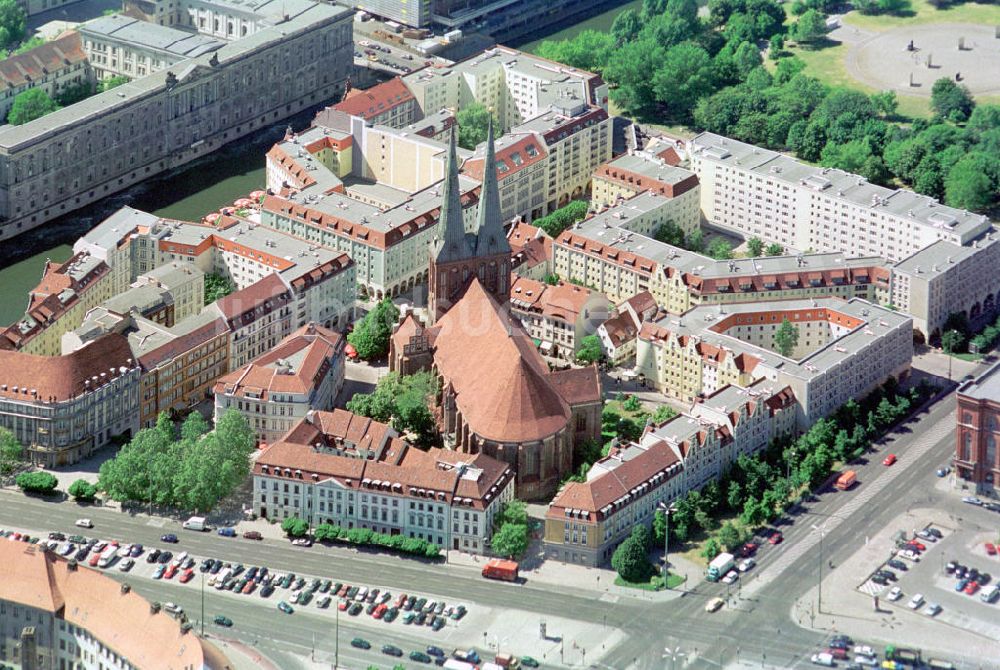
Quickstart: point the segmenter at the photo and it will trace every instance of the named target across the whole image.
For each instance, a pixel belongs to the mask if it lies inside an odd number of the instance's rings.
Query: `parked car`
[[[933,536],[938,539],[942,539],[943,535],[941,531],[934,527],[927,528],[927,532]]]
[[[186,583],[190,581],[194,578],[194,573],[192,569],[187,569],[180,575],[179,580],[180,583]]]
[[[889,453],[883,461],[883,466],[890,466],[897,462],[897,457],[895,454]]]
[[[783,534],[779,531],[774,531],[768,539],[768,542],[773,545],[779,544],[783,542]]]
[[[926,551],[927,547],[922,543],[915,540],[911,540],[906,543],[906,547],[916,550],[921,552]]]
[[[956,592],[962,592],[971,581],[967,579],[962,579],[957,582],[955,589]]]
[[[908,565],[904,562],[897,559],[890,559],[887,561],[887,565],[895,569],[899,570],[904,571],[908,570]]]
[[[920,530],[915,534],[920,538],[933,543],[937,541],[936,537],[926,530]]]
[[[913,596],[909,601],[907,606],[911,609],[916,610],[924,603],[924,599],[923,595],[918,593]]]
[[[218,529],[217,534],[224,537],[236,537],[236,532],[234,528],[230,527],[222,527]]]
[[[742,561],[738,566],[738,570],[741,572],[746,572],[753,568],[756,564],[754,558],[747,558]]]
[[[983,506],[983,501],[977,497],[966,496],[962,498],[962,502],[965,503],[974,505],[979,506]]]
[[[158,562],[159,557],[162,552],[158,549],[153,549],[147,554],[146,558],[146,562],[151,564]]]
[[[968,595],[973,595],[978,592],[980,587],[978,581],[970,581],[963,590],[964,593]]]
[[[887,595],[888,599],[893,602],[899,600],[903,594],[901,589],[897,585],[891,589]]]
[[[940,605],[935,603],[931,603],[924,609],[924,614],[928,616],[933,617],[940,613],[942,609]]]
[[[984,546],[986,552],[989,556],[993,556],[997,555],[997,550],[995,545],[991,543],[987,542]]]

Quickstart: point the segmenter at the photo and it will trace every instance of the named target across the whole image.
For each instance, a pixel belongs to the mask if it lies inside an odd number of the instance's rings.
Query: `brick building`
[[[997,448],[997,442],[1000,438],[1000,361],[976,379],[964,382],[958,389],[957,405],[956,447],[954,465],[957,478],[975,486],[976,492],[997,496],[997,487],[1000,482],[1000,459]]]

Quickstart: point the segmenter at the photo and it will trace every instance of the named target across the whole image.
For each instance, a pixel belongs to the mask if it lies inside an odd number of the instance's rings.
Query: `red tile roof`
[[[445,383],[454,387],[457,405],[470,429],[482,438],[499,442],[523,442],[543,439],[565,429],[570,415],[569,407],[550,382],[548,369],[527,333],[516,319],[511,318],[484,289],[475,278],[464,295],[430,330],[436,331],[434,362]]]
[[[333,105],[331,109],[349,114],[353,116],[359,116],[367,120],[381,115],[391,110],[395,107],[414,101],[414,97],[399,76],[366,89],[352,89],[343,101]]]
[[[12,88],[39,81],[48,75],[56,73],[77,63],[86,63],[87,59],[79,33],[71,30],[65,32],[55,39],[32,49],[22,54],[10,56],[0,61],[0,80],[8,87]]]
[[[505,146],[496,147],[496,165],[498,178],[502,180],[545,159],[548,153],[543,144],[534,134],[529,134]],[[463,166],[462,172],[479,181],[483,179],[485,157],[477,156],[467,160]]]
[[[126,337],[116,333],[109,333],[95,339],[72,353],[60,356],[39,356],[13,351],[0,351],[0,397],[45,401],[64,401],[82,394],[91,388],[121,374],[120,367],[133,368],[132,354]]]
[[[231,327],[238,328],[246,324],[251,323],[259,316],[281,308],[293,299],[288,288],[277,273],[271,273],[250,286],[219,299],[215,304],[222,315],[229,323]]]
[[[40,609],[87,631],[107,648],[128,660],[129,664],[141,670],[187,670],[191,668],[222,668],[217,651],[208,652],[207,643],[201,641],[193,631],[182,632],[180,623],[165,611],[153,612],[150,603],[132,590],[123,590],[123,585],[93,569],[81,565],[72,570],[66,560],[37,546],[22,543],[4,542],[0,545],[0,562],[4,567],[4,579],[0,580],[0,600]]]
[[[599,374],[596,364],[581,368],[572,368],[550,372],[550,379],[557,390],[570,406],[576,406],[585,404],[600,403],[602,399]]]

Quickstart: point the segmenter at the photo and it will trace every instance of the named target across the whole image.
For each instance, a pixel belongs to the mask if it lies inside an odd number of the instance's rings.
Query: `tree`
[[[389,298],[385,298],[359,321],[355,323],[354,330],[348,334],[348,341],[355,349],[359,357],[364,360],[378,359],[388,353],[389,343],[393,327],[399,318],[399,311]]]
[[[374,392],[369,394],[355,394],[347,403],[347,409],[352,412],[384,423],[389,421],[397,431],[414,433],[417,445],[423,448],[431,446],[437,441],[437,435],[434,420],[430,408],[430,404],[437,391],[437,381],[428,371],[421,371],[414,374],[401,377],[396,373],[390,373],[379,379]]]
[[[703,232],[699,229],[697,229],[686,236],[686,248],[697,253],[704,251],[705,246]]]
[[[79,502],[88,502],[95,499],[97,492],[97,487],[93,484],[84,479],[77,479],[68,487],[67,492]]]
[[[809,9],[792,25],[789,32],[789,36],[797,42],[801,44],[814,44],[824,39],[827,32],[826,17],[820,12],[814,9]]]
[[[58,109],[57,103],[41,88],[31,88],[16,95],[7,118],[8,123],[15,125],[21,125],[42,117]]]
[[[308,533],[309,527],[308,522],[297,517],[288,517],[281,523],[281,529],[288,537],[295,538],[303,537]]]
[[[975,105],[970,92],[966,87],[955,82],[949,78],[944,77],[935,81],[931,90],[931,108],[938,115],[947,119],[959,122],[967,120],[972,112]]]
[[[643,22],[642,15],[635,8],[629,8],[617,15],[611,27],[610,32],[617,46],[632,41],[637,37],[643,26]]]
[[[20,489],[26,493],[48,494],[53,492],[58,484],[58,479],[50,473],[46,472],[24,472],[16,476],[15,483]]]
[[[671,119],[682,120],[690,118],[691,111],[699,99],[714,92],[715,88],[712,60],[707,51],[699,46],[689,43],[682,43],[671,47],[666,51],[660,67],[653,73],[653,88],[658,103],[665,108],[667,117]]]
[[[631,535],[617,547],[612,557],[612,566],[624,581],[636,583],[648,580],[652,567],[648,559],[647,550],[641,538],[634,535]]]
[[[744,535],[738,527],[730,521],[727,521],[720,529],[718,533],[719,542],[725,547],[727,551],[732,552],[736,551],[744,542]]]
[[[551,237],[555,237],[569,227],[587,216],[589,206],[587,202],[582,200],[575,200],[532,223]]]
[[[764,243],[759,237],[752,237],[747,242],[748,253],[754,257],[760,257],[763,251]]]
[[[794,325],[785,317],[775,333],[774,339],[775,345],[778,351],[782,356],[789,357],[792,353],[797,345],[799,340],[799,332],[798,327]]]
[[[710,537],[706,543],[701,553],[702,557],[706,560],[711,561],[721,552],[721,547],[718,539],[714,537]]]
[[[571,39],[556,41],[545,41],[537,48],[537,55],[574,67],[591,71],[601,71],[607,61],[609,52],[614,49],[617,37],[604,31],[584,30]]]
[[[26,12],[16,0],[0,0],[0,48],[8,50],[20,42],[23,38],[26,32],[27,23],[26,18]]]
[[[458,142],[459,146],[471,151],[476,149],[479,144],[486,141],[489,121],[491,117],[495,128],[499,129],[499,122],[493,113],[480,103],[474,102],[460,109],[456,115],[456,121],[459,127]]]
[[[87,98],[94,94],[94,86],[89,80],[64,86],[57,94],[55,98],[56,103],[61,107],[65,107],[74,104]]]
[[[182,425],[181,430],[181,439],[190,442],[195,442],[200,438],[211,430],[211,426],[199,411],[195,410],[190,413]]]
[[[98,83],[97,88],[98,92],[105,92],[129,82],[130,78],[124,75],[118,75],[102,80]]]
[[[780,244],[776,243],[770,243],[766,248],[764,253],[768,256],[779,256],[785,253],[784,247]]]
[[[20,55],[25,53],[45,44],[46,42],[45,38],[37,35],[35,35],[22,42],[17,48],[12,51],[10,55]]]
[[[230,294],[236,290],[235,284],[227,277],[213,273],[209,273],[204,276],[204,304],[208,305]]]
[[[9,475],[17,468],[18,464],[23,458],[23,447],[17,440],[13,432],[4,427],[0,427],[0,475]]]
[[[663,545],[664,543],[668,525],[666,515],[662,509],[658,509],[654,512],[654,516],[652,524],[653,541],[658,545]]]
[[[729,242],[725,238],[717,237],[712,239],[707,251],[708,255],[713,258],[719,260],[727,260],[732,258],[732,248]]]
[[[662,424],[678,416],[678,412],[672,407],[661,403],[656,409],[651,416],[652,422],[656,424]]]
[[[874,106],[883,117],[891,117],[895,115],[898,107],[898,100],[895,91],[887,90],[870,95],[870,98]]]
[[[948,172],[944,182],[946,203],[953,207],[979,212],[986,210],[992,204],[998,187],[990,174],[994,166],[990,165],[997,160],[980,153],[972,153],[959,160]]]
[[[766,515],[765,510],[760,501],[751,496],[745,500],[743,509],[740,515],[740,521],[745,525],[751,527],[759,526],[764,520]]]
[[[941,336],[941,342],[942,350],[947,354],[952,354],[958,351],[960,351],[965,342],[965,336],[960,332],[956,330],[948,330]]]
[[[727,507],[733,511],[740,511],[743,507],[744,498],[742,486],[739,481],[731,480],[728,485],[726,499]]]
[[[528,548],[528,533],[527,526],[523,524],[504,523],[493,535],[491,541],[491,549],[494,554],[511,558],[520,557]]]
[[[576,356],[577,362],[586,365],[602,360],[603,352],[601,342],[598,336],[594,335],[589,335],[581,338]]]
[[[656,228],[653,235],[654,239],[667,244],[684,249],[685,243],[685,233],[679,226],[672,221],[668,220]]]
[[[501,520],[499,522],[500,526],[504,523],[520,525],[527,525],[528,519],[526,503],[517,499],[513,499],[503,504]]]

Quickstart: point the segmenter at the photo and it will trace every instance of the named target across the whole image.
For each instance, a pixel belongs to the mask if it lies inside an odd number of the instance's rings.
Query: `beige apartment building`
[[[771,440],[794,431],[794,396],[789,388],[778,388],[763,381],[748,387],[726,386],[693,405],[690,410],[664,423],[650,426],[638,442],[613,446],[609,454],[591,467],[585,482],[569,482],[550,503],[545,520],[544,543],[546,558],[594,567],[607,564],[618,545],[640,524],[651,526],[657,507],[671,503],[717,479],[743,454],[750,455],[766,447]]]
[[[90,83],[94,77],[79,32],[68,30],[56,38],[21,54],[10,55],[0,61],[0,81],[3,85],[0,94],[0,118],[5,122],[16,97],[29,89],[39,88],[54,99],[69,87]]]
[[[543,356],[564,363],[573,363],[583,337],[592,334],[599,324],[605,320],[610,310],[610,304],[605,296],[588,288],[562,282],[552,285],[512,274],[510,294],[511,313],[518,318],[538,347]]]
[[[346,339],[338,333],[314,324],[307,324],[291,334],[275,347],[250,363],[220,378],[214,386],[215,404],[214,414],[216,422],[231,408],[241,413],[255,431],[258,441],[272,445],[312,410],[329,410],[344,384]]]
[[[690,403],[727,385],[747,386],[760,379],[791,388],[797,401],[797,425],[802,431],[852,398],[861,398],[891,376],[901,380],[908,376],[913,353],[912,318],[858,299],[820,298],[814,299],[698,306],[681,315],[644,323],[638,337],[635,370],[661,392]],[[799,343],[788,358],[777,352],[773,336],[786,318],[799,330]]]

